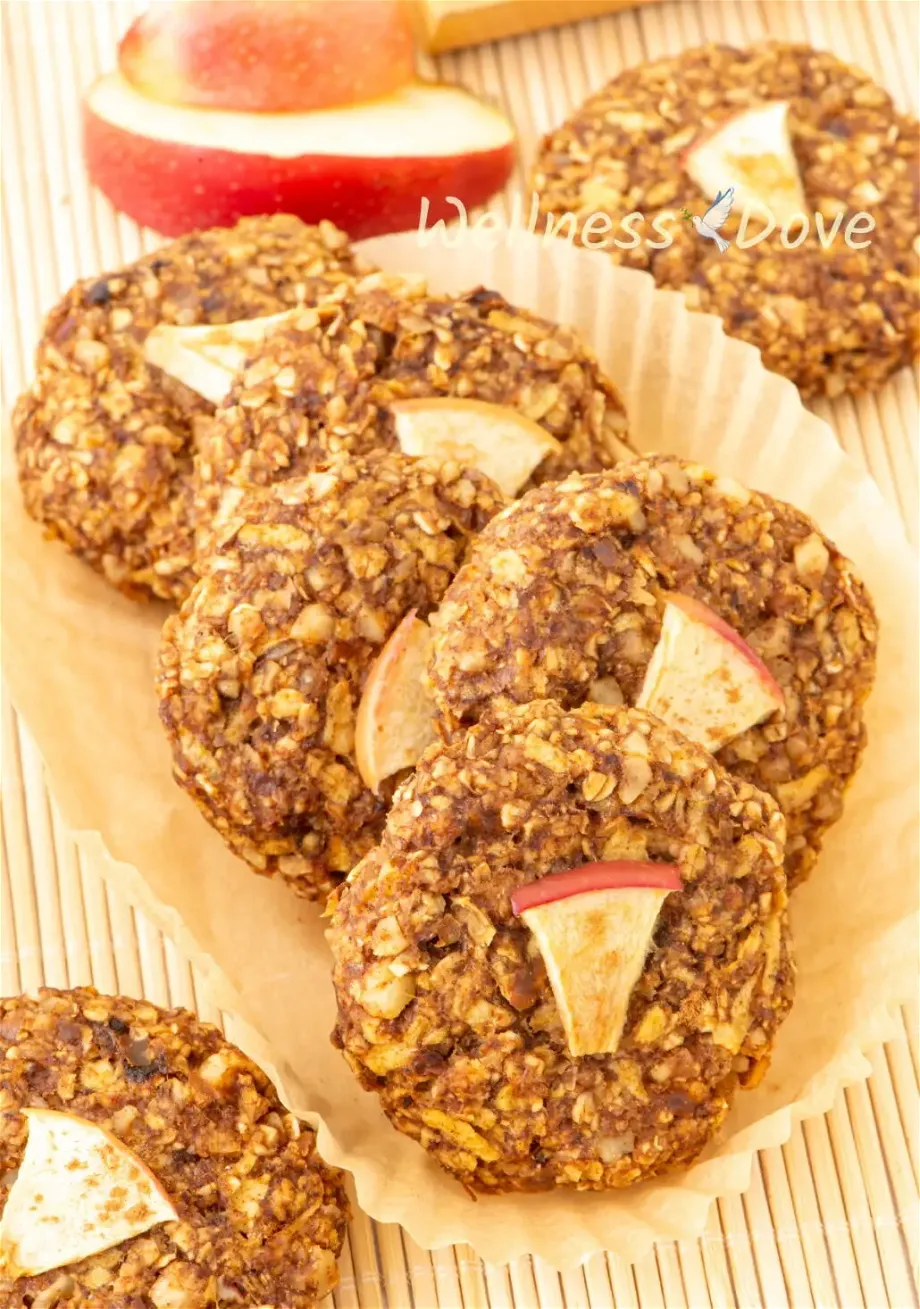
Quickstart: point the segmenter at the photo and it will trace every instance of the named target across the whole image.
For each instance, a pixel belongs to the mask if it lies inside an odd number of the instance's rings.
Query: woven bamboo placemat
[[[466,1246],[426,1252],[394,1225],[376,1224],[356,1210],[342,1264],[338,1309],[765,1309],[907,1309],[918,1304],[918,1155],[920,1151],[920,1073],[917,1004],[903,1011],[904,1037],[871,1053],[872,1078],[842,1094],[831,1113],[797,1127],[788,1145],[759,1155],[748,1193],[716,1204],[702,1239],[661,1245],[634,1267],[598,1254],[576,1273],[560,1277],[536,1256],[500,1268],[483,1265]],[[79,91],[113,61],[116,39],[141,5],[93,0],[3,0],[3,314],[2,371],[4,411],[26,380],[42,314],[73,279],[133,258],[155,243],[88,190],[80,161],[77,108]],[[525,161],[540,134],[621,66],[711,39],[740,43],[768,36],[811,41],[869,69],[905,107],[917,112],[920,8],[914,0],[686,0],[647,8],[442,57],[427,68],[504,103],[518,125]],[[0,879],[0,993],[92,983],[101,990],[146,996],[155,1003],[188,1005],[234,1034],[233,1016],[213,1012],[188,961],[147,920],[107,887],[67,834],[46,784],[42,762],[24,724],[4,697],[2,709],[2,875]],[[871,472],[915,543],[918,536],[917,378],[905,370],[880,395],[818,406],[850,454]]]

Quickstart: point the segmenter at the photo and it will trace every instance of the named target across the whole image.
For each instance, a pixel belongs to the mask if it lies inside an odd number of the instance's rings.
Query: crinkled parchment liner
[[[711,1199],[746,1188],[754,1150],[786,1141],[794,1120],[827,1110],[838,1088],[868,1075],[864,1051],[893,1034],[892,1007],[912,994],[916,969],[917,775],[916,566],[899,524],[872,481],[843,454],[828,427],[804,409],[793,386],[763,369],[753,348],[726,337],[715,317],[688,314],[679,295],[657,292],[645,274],[613,268],[603,257],[521,237],[492,255],[468,241],[459,249],[421,248],[411,235],[375,241],[372,253],[390,270],[425,272],[439,289],[491,284],[521,305],[578,325],[624,393],[639,445],[689,456],[804,508],[858,565],[875,598],[883,627],[879,679],[868,709],[870,750],[811,882],[796,894],[793,916],[799,963],[798,999],[763,1085],[738,1099],[719,1144],[694,1169],[621,1194],[505,1197],[472,1202],[416,1145],[390,1128],[372,1095],[361,1092],[328,1039],[334,1012],[323,931],[316,909],[294,899],[281,884],[259,880],[231,856],[170,778],[169,758],[150,682],[161,609],[124,602],[24,517],[7,459],[3,507],[3,659],[13,697],[43,752],[63,814],[102,868],[208,974],[216,1002],[243,1019],[249,1052],[274,1072],[290,1105],[318,1126],[322,1154],[353,1172],[361,1205],[376,1219],[401,1223],[423,1247],[465,1241],[490,1262],[534,1251],[559,1268],[574,1265],[599,1248],[636,1260],[655,1240],[691,1236],[703,1229]]]

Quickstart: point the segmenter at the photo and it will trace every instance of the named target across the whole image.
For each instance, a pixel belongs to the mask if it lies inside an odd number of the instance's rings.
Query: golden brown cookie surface
[[[893,371],[915,359],[918,348],[918,221],[920,160],[917,121],[896,112],[889,95],[857,69],[811,47],[768,42],[741,49],[712,45],[625,70],[581,106],[567,123],[545,137],[532,174],[544,216],[575,215],[580,226],[593,214],[608,214],[616,228],[626,215],[638,210],[646,220],[634,249],[604,245],[613,259],[651,272],[660,286],[682,289],[689,307],[721,315],[727,330],[760,348],[768,368],[790,377],[807,396],[878,388]],[[803,184],[811,232],[798,248],[783,248],[777,233],[745,250],[734,243],[721,255],[712,240],[702,240],[680,213],[685,206],[700,217],[713,196],[704,196],[682,165],[685,153],[704,133],[751,106],[788,101],[792,142]],[[854,239],[869,242],[862,249],[850,248],[842,236],[848,221],[862,211],[875,222],[870,234],[863,225]],[[821,215],[827,232],[840,214],[843,226],[826,250],[817,237],[816,212]],[[659,215],[674,239],[668,248],[652,249],[645,240],[661,241],[649,225]],[[741,214],[735,208],[721,235],[734,238]],[[589,244],[598,242],[602,229],[595,226]],[[726,175],[719,185],[729,187],[734,179]]]
[[[344,234],[328,224],[312,229],[291,216],[245,219],[235,227],[191,234],[115,273],[77,283],[49,315],[37,353],[35,383],[19,400],[14,417],[20,481],[28,513],[128,596],[182,599],[193,583],[192,450],[195,423],[212,411],[209,405],[146,362],[141,349],[147,335],[156,324],[215,324],[270,314],[308,299],[359,269]]]
[[[395,1127],[418,1140],[472,1191],[621,1187],[690,1162],[718,1129],[737,1085],[756,1081],[768,1063],[774,1036],[791,1003],[793,985],[782,858],[784,823],[775,801],[722,770],[704,750],[640,711],[591,704],[568,712],[551,700],[497,709],[471,729],[429,749],[395,800],[382,840],[336,894],[331,933],[339,1014],[335,1038],[364,1087],[376,1091]],[[664,900],[616,1053],[571,1057],[540,949],[510,901],[520,887],[580,864],[623,858],[678,864],[684,886]]]
[[[40,1107],[79,1116],[117,1136],[156,1175],[179,1215],[179,1223],[160,1223],[141,1235],[65,1268],[13,1280],[0,1273],[0,1296],[11,1309],[64,1302],[85,1309],[135,1309],[141,1305],[209,1306],[224,1303],[275,1309],[310,1309],[337,1282],[336,1263],[349,1213],[341,1174],[318,1159],[313,1130],[286,1112],[267,1076],[216,1030],[183,1010],[165,1011],[147,1003],[81,989],[70,991],[41,990],[37,999],[24,996],[0,1000],[3,1057],[0,1061],[0,1211],[23,1155],[28,1132],[22,1109]]]

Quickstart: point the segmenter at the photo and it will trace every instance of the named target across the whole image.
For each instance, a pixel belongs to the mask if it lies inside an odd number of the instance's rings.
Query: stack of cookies
[[[872,604],[852,565],[802,512],[693,462],[634,449],[621,396],[579,336],[478,287],[453,298],[364,264],[342,233],[279,215],[184,238],[122,271],[77,285],[47,319],[33,388],[17,404],[15,427],[22,488],[30,514],[128,597],[168,601],[155,681],[178,784],[249,867],[326,906],[339,1014],[333,1041],[390,1118],[472,1192],[620,1188],[690,1163],[715,1136],[737,1092],[761,1080],[795,991],[787,896],[811,871],[862,755],[877,640]],[[7,1121],[0,1283],[26,1305],[106,1287],[107,1302],[305,1306],[330,1285],[346,1211],[339,1177],[316,1158],[312,1133],[284,1113],[263,1073],[191,1017],[84,991],[7,1002],[1,1090]],[[864,183],[869,136],[878,138],[873,175],[897,227],[869,255],[725,254],[690,223],[661,255],[628,256],[723,319],[810,394],[877,384],[917,348],[909,276],[905,128],[877,87],[812,50],[712,48],[622,75],[544,144],[536,175],[546,215],[700,206],[726,140],[750,154],[769,130],[773,191],[762,160],[735,189],[749,204],[806,200],[823,211]],[[132,1213],[75,1228],[54,1258],[26,1216],[45,1218],[36,1177],[62,1178],[61,1159],[81,1159],[138,1198]]]

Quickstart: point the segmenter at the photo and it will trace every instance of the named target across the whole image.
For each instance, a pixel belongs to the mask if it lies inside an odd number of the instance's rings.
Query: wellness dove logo
[[[720,253],[728,249],[729,241],[718,234],[731,212],[734,201],[735,187],[730,187],[718,192],[715,200],[702,218],[691,214],[687,208],[682,209],[682,216],[692,223],[697,232],[704,238],[715,242]]]

